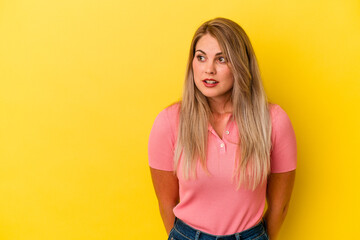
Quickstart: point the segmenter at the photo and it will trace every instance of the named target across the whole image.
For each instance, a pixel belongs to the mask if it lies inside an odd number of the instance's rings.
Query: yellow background
[[[181,97],[186,62],[191,39],[196,28],[204,21],[219,16],[229,18],[239,23],[249,35],[258,58],[266,90],[270,99],[284,108],[292,121],[298,141],[298,166],[295,185],[287,218],[283,225],[279,239],[345,239],[357,236],[360,210],[359,178],[360,94],[360,2],[355,0],[299,1],[278,0],[218,1],[209,0],[189,1],[156,0],[152,1],[82,0],[2,0],[0,7],[0,240],[81,239],[165,239],[166,235],[160,217],[147,163],[147,140],[154,119],[163,108]]]

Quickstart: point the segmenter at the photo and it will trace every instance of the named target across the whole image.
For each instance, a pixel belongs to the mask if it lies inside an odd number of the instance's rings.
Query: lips
[[[215,84],[219,82],[214,79],[203,79],[205,80],[201,80],[205,83],[210,84]]]
[[[203,82],[203,84],[207,87],[209,88],[214,87],[219,83],[219,82],[213,79],[205,79],[201,81]]]

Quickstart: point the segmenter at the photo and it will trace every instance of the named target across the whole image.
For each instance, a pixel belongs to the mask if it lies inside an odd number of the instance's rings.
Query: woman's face
[[[230,97],[232,88],[234,83],[233,75],[226,58],[224,54],[222,53],[217,40],[209,34],[206,34],[199,39],[195,47],[195,54],[192,63],[193,68],[195,85],[203,95],[214,100],[218,102],[226,101]]]

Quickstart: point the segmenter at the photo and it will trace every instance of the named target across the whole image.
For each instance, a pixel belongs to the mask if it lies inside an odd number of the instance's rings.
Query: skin
[[[232,88],[234,83],[234,78],[230,67],[215,38],[208,34],[206,34],[198,40],[195,49],[195,55],[192,63],[194,75],[194,81],[197,88],[208,98],[210,107],[215,115],[220,118],[222,114],[232,112],[232,107],[230,101]],[[207,78],[213,79],[219,82],[215,87],[210,88],[205,86],[202,81]]]
[[[179,186],[177,177],[173,173],[172,171],[166,171],[155,169],[150,167],[150,170],[155,191],[158,201],[159,208],[160,212],[167,234],[169,235],[170,231],[172,228],[175,220],[175,216],[173,212],[173,208],[178,204],[179,200]]]
[[[229,100],[231,96],[231,92],[234,80],[230,67],[221,51],[217,40],[210,35],[207,34],[200,38],[195,47],[195,55],[192,64],[194,75],[194,81],[197,88],[208,98],[210,107],[213,113],[212,119],[210,121],[213,127],[218,134],[222,133],[227,124],[226,119],[226,115],[232,112],[232,106]],[[290,200],[295,178],[295,170],[290,172],[280,173],[271,173],[268,177],[266,199],[267,197],[268,208],[263,217],[267,223],[267,230],[270,240],[276,240],[282,224],[286,216]],[[175,219],[173,208],[179,203],[179,185],[177,177],[172,172],[159,170],[150,168],[151,175],[159,206],[160,212],[167,234],[169,234]],[[220,82],[218,85],[212,88],[208,88],[203,84],[202,79],[210,78]]]
[[[222,134],[226,125],[226,115],[232,112],[232,106],[230,102],[232,88],[234,83],[233,74],[225,56],[222,52],[216,39],[209,34],[204,34],[198,41],[195,48],[195,55],[192,64],[194,76],[194,81],[196,86],[207,98],[213,114],[210,120],[210,123],[221,139],[222,138]],[[219,82],[216,87],[209,88],[204,85],[203,80],[209,78]]]
[[[268,176],[266,198],[267,198],[268,208],[264,214],[264,218],[267,224],[267,229],[268,235],[270,240],[276,240],[279,232],[284,221],[287,213],[292,192],[294,184],[296,170],[282,173],[271,173],[269,177]]]

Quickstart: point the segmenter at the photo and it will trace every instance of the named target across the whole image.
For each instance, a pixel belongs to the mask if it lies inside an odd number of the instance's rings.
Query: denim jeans
[[[248,229],[241,232],[230,235],[214,235],[200,231],[191,227],[179,219],[175,217],[175,221],[174,226],[171,230],[169,235],[168,240],[269,240],[266,227],[266,223],[263,218],[262,221],[256,225]]]

